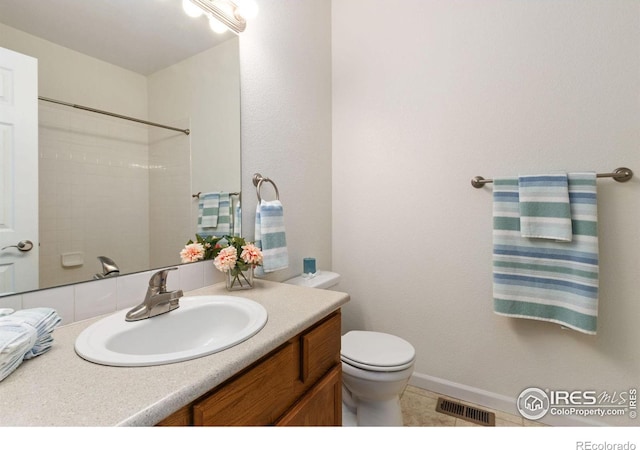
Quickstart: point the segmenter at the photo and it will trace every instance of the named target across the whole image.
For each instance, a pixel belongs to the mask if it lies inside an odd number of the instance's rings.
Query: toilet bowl
[[[382,332],[354,330],[346,333],[341,339],[341,354],[343,386],[342,391],[342,426],[403,426],[400,403],[400,395],[407,384],[414,370],[415,350],[411,344],[400,337]],[[332,272],[320,272],[313,278],[294,277],[284,283],[324,289],[329,289],[338,283],[340,276]]]
[[[400,404],[400,395],[406,386],[414,370],[415,350],[407,341],[390,334],[371,331],[356,331],[348,331],[342,338],[341,356],[343,377],[343,425],[370,426],[402,426],[403,422]]]

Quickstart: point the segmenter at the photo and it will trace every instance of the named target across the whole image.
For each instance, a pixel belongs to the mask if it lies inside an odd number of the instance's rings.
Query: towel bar
[[[279,193],[278,189],[276,185],[270,178],[264,177],[260,173],[255,173],[252,180],[254,185],[256,188],[257,197],[259,202],[261,202],[260,190],[263,182],[267,182],[271,183],[275,191],[276,196],[276,200],[279,200]]]
[[[192,198],[197,198],[199,199],[202,193],[201,191],[196,194],[192,194]],[[239,196],[240,194],[240,192],[232,192],[228,194],[231,196]]]
[[[616,181],[621,182],[625,182],[630,180],[633,176],[633,171],[628,168],[622,167],[616,169],[610,173],[600,173],[596,174],[596,178],[612,178]],[[477,176],[471,179],[471,185],[475,188],[482,188],[485,184],[489,183],[493,183],[493,179],[486,179],[480,176]]]

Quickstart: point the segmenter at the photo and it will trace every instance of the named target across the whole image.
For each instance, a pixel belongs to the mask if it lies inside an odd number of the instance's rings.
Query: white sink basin
[[[182,297],[180,301],[180,307],[167,313],[134,322],[125,321],[126,310],[117,312],[91,325],[80,333],[75,343],[76,353],[83,358],[94,363],[112,366],[147,366],[167,364],[193,359],[221,351],[238,344],[254,335],[263,328],[267,320],[267,311],[261,304],[247,298],[221,295]]]

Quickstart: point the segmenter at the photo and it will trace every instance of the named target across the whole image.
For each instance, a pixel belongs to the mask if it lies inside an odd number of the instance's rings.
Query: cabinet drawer
[[[296,394],[292,387],[296,383],[298,376],[298,365],[290,363],[297,358],[295,345],[288,343],[268,358],[242,375],[232,380],[203,400],[194,405],[193,414],[194,425],[267,425],[272,423],[287,410],[296,399]]]
[[[340,313],[336,313],[320,324],[311,330],[301,335],[301,368],[300,379],[305,385],[314,383],[319,379],[332,367],[340,364],[341,328],[341,318]]]

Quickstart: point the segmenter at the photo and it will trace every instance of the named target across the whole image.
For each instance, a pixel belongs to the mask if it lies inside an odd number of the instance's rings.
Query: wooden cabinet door
[[[299,365],[293,363],[298,361],[297,349],[293,344],[288,344],[274,354],[247,372],[227,383],[200,402],[194,403],[193,414],[194,425],[212,425],[216,426],[229,425],[243,426],[252,425],[270,425],[294,403],[296,398],[293,386],[298,382]]]
[[[341,397],[342,387],[340,352],[340,341],[341,313],[337,311],[306,330],[248,368],[194,402],[171,415],[158,424],[163,426],[206,425],[220,426],[279,425],[297,425],[308,426],[325,425],[340,426],[342,413]]]
[[[293,406],[276,424],[279,426],[341,426],[342,418],[342,404],[341,395],[342,391],[341,370],[341,366],[339,365],[334,368]]]
[[[155,426],[189,426],[193,424],[192,415],[192,409],[191,404],[182,408],[161,421]]]

